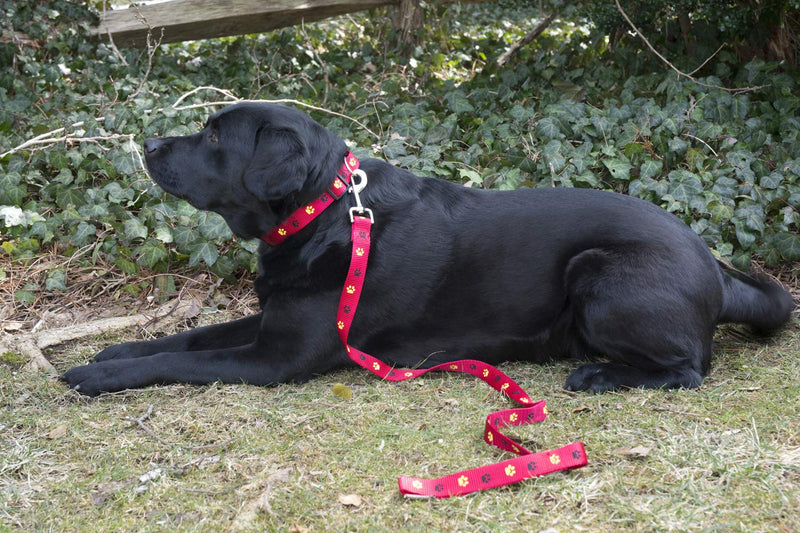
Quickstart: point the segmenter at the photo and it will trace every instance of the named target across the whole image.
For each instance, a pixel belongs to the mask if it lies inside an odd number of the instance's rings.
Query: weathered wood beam
[[[359,11],[381,6],[398,4],[399,0],[171,0],[166,2],[108,11],[101,14],[99,25],[91,31],[101,38],[110,35],[118,47],[145,46],[147,33],[151,31],[156,40],[163,34],[162,43],[166,43],[269,31],[298,24],[302,21],[311,22],[347,13]]]

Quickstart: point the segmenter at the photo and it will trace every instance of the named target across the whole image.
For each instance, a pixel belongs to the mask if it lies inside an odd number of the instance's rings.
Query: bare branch
[[[667,58],[657,51],[649,41],[635,25],[621,6],[619,0],[614,0],[619,11],[628,24],[654,54],[665,63],[680,76],[689,79],[694,83],[701,86],[723,90],[729,92],[742,93],[761,89],[769,85],[765,85],[752,87],[736,88],[725,87],[701,82],[689,74],[683,72],[672,64]],[[692,74],[704,66],[719,50],[718,50],[699,67],[692,72]]]
[[[514,55],[518,53],[521,49],[539,36],[555,19],[556,15],[554,14],[550,14],[543,20],[530,32],[518,42],[516,43],[508,50],[499,57],[497,61],[497,65],[502,67]]]

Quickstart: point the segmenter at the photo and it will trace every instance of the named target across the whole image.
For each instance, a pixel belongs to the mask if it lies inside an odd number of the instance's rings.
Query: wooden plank
[[[145,46],[148,31],[152,28],[153,36],[158,39],[163,31],[162,43],[166,43],[269,31],[297,24],[302,21],[311,22],[347,13],[359,11],[381,6],[399,4],[398,0],[199,0],[171,0],[167,2],[139,6],[134,8],[107,11],[101,14],[99,25],[92,30],[93,34],[102,37],[110,34],[118,47]]]

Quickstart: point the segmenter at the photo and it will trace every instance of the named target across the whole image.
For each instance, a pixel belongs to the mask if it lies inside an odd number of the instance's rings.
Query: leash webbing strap
[[[289,237],[299,232],[314,220],[329,206],[344,195],[347,190],[353,170],[358,169],[359,161],[352,153],[348,151],[337,175],[333,180],[327,191],[308,204],[301,207],[292,213],[288,218],[260,238],[273,247],[280,244]]]
[[[347,340],[364,283],[369,255],[371,219],[357,215],[353,218],[351,261],[337,312],[337,330],[349,356],[354,362],[387,381],[404,381],[432,371],[443,371],[467,373],[477,377],[523,407],[498,411],[488,415],[483,438],[487,443],[516,454],[516,458],[456,473],[436,479],[425,479],[413,477],[400,477],[398,481],[401,493],[410,496],[444,498],[515,483],[531,477],[584,466],[587,462],[583,444],[578,441],[551,451],[533,453],[503,434],[501,428],[540,422],[547,417],[547,409],[544,401],[533,402],[521,387],[503,372],[484,362],[475,360],[461,360],[442,364],[426,369],[396,369],[376,358],[349,345]]]

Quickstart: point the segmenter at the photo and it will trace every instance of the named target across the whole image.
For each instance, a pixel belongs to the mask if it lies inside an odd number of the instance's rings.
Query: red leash
[[[516,454],[516,458],[460,472],[435,479],[400,477],[398,481],[401,493],[411,496],[444,498],[511,484],[532,477],[586,465],[587,461],[583,444],[578,441],[551,451],[533,453],[503,434],[501,428],[540,422],[547,417],[547,409],[544,401],[533,402],[521,387],[504,373],[485,362],[474,360],[461,360],[442,364],[426,369],[396,369],[348,344],[347,340],[363,287],[370,249],[370,230],[373,223],[372,212],[361,205],[357,189],[366,185],[366,176],[358,169],[358,161],[349,151],[343,165],[346,175],[344,181],[349,182],[351,174],[360,176],[363,182],[352,185],[357,207],[351,208],[352,232],[352,247],[351,260],[337,314],[337,330],[349,356],[355,363],[388,381],[402,381],[414,378],[431,371],[463,372],[475,376],[524,407],[496,411],[487,417],[484,434],[485,442]],[[292,226],[292,219],[308,223],[303,214],[308,211],[307,206],[299,209],[299,218],[293,218],[297,213],[264,237],[265,242],[274,233],[284,238],[289,235],[279,233],[281,228],[303,229]],[[329,199],[322,201],[322,195],[317,201],[329,206]],[[341,170],[334,183],[344,174]]]

